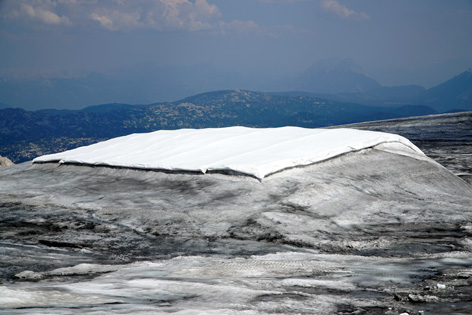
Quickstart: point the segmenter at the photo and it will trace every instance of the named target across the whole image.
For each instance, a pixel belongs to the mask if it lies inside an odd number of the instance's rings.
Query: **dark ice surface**
[[[133,170],[25,163],[0,170],[0,314],[164,314],[402,314],[472,314],[472,186],[466,182],[471,174],[470,158],[472,138],[471,112],[364,124],[354,127],[398,133],[407,137],[438,162],[399,155],[374,148],[352,153],[311,166],[284,171],[260,181],[245,176],[174,174]]]
[[[472,184],[472,112],[462,112],[458,113],[406,118],[355,124],[348,126],[358,129],[387,132],[401,135],[407,138],[420,148],[426,154],[468,182]]]

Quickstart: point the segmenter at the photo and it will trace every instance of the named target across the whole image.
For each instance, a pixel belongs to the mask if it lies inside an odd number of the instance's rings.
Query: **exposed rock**
[[[439,302],[439,298],[436,296],[428,295],[410,294],[408,296],[409,301],[415,303],[425,303],[427,302],[432,303]]]
[[[0,156],[0,167],[5,167],[14,165],[14,164],[11,160],[6,157],[4,157]]]

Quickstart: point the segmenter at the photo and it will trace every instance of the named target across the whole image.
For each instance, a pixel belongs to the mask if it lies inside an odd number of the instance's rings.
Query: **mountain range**
[[[353,102],[366,105],[385,106],[396,106],[410,104],[423,105],[428,106],[439,112],[448,112],[462,110],[472,110],[472,69],[469,69],[447,81],[429,89],[424,88],[416,85],[389,87],[381,87],[363,92],[358,92],[329,94],[311,93],[307,95],[327,98],[332,100]]]
[[[150,104],[157,101],[174,101],[189,96],[217,90],[240,89],[255,91],[286,92],[297,91],[298,95],[305,95],[345,102],[377,106],[426,105],[441,113],[457,109],[472,110],[471,94],[472,80],[471,69],[443,83],[429,89],[416,85],[386,87],[381,85],[351,59],[328,59],[319,61],[302,73],[281,79],[276,75],[269,73],[260,73],[257,77],[238,74],[207,66],[177,67],[159,67],[151,65],[143,66],[132,69],[125,69],[107,74],[87,74],[80,76],[64,74],[53,76],[0,77],[0,108],[17,107],[33,110],[49,108],[76,110],[90,105],[120,102],[130,104]]]

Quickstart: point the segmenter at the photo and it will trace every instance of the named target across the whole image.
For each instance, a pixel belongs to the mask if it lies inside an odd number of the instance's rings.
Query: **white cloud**
[[[370,19],[370,18],[366,13],[362,12],[356,12],[353,10],[349,9],[345,6],[341,4],[336,0],[322,0],[321,3],[321,7],[327,11],[333,13],[342,18],[347,18],[366,19]]]
[[[138,28],[154,29],[159,31],[172,30],[197,31],[211,29],[217,26],[217,20],[221,15],[219,9],[214,5],[208,3],[207,0],[197,0],[194,2],[187,0],[139,0],[131,1],[115,0],[113,1],[108,1],[107,5],[95,5],[92,12],[88,15],[90,19],[97,22],[103,27],[110,30],[128,30]]]
[[[159,29],[170,29],[195,31],[211,29],[217,26],[216,20],[222,16],[216,5],[209,4],[206,0],[197,0],[193,3],[188,0],[159,0],[153,1],[155,6],[148,8],[147,15],[147,22]]]
[[[119,8],[112,7],[108,8],[102,7],[95,7],[89,15],[89,18],[93,21],[97,22],[102,27],[112,31],[121,30],[128,30],[139,27],[143,27],[141,19],[141,12],[140,8],[128,8],[124,11],[123,8]]]
[[[34,6],[30,4],[26,3],[21,3],[20,7],[8,13],[6,17],[13,18],[27,19],[31,19],[41,23],[53,25],[66,24],[64,25],[70,24],[70,19],[66,16],[60,16],[51,10],[54,6],[54,3],[47,2],[42,5],[41,4]]]
[[[145,28],[163,31],[169,30],[199,31],[217,28],[219,20],[222,16],[217,6],[205,0],[97,0],[29,0],[16,1],[10,0],[7,4],[3,16],[21,23],[27,25],[33,21],[51,25],[65,24],[84,25],[93,23],[109,30],[131,30],[137,28]]]
[[[114,21],[105,15],[101,15],[97,13],[92,13],[90,16],[91,19],[96,21],[100,23],[100,25],[110,30],[115,30],[117,29],[113,22]]]
[[[131,31],[141,29],[161,31],[187,31],[191,32],[200,31],[209,31],[215,34],[226,34],[253,35],[271,37],[279,37],[295,31],[292,26],[286,25],[267,26],[262,27],[252,20],[245,20],[235,19],[231,21],[225,21],[218,7],[209,0],[24,0],[18,1],[10,0],[5,8],[8,16],[24,26],[33,26],[38,23],[45,25],[70,25],[76,27],[84,27],[88,29],[93,26],[112,31]],[[258,0],[268,2],[286,3],[315,0]]]

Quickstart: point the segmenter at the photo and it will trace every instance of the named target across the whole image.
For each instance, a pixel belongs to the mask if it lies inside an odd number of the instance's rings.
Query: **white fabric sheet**
[[[402,154],[409,151],[412,155],[425,156],[422,152],[407,139],[398,135],[386,133],[351,129],[311,129],[295,127],[266,128],[229,127],[225,128],[165,130],[142,134],[133,134],[55,154],[46,155],[33,159],[35,163],[45,162],[74,163],[90,165],[101,165],[148,169],[157,169],[181,171],[196,171],[204,173],[214,170],[219,171],[227,170],[247,174],[261,179],[268,175],[288,168],[316,163],[346,153],[372,147],[381,144],[386,148],[392,143],[390,150]]]

